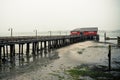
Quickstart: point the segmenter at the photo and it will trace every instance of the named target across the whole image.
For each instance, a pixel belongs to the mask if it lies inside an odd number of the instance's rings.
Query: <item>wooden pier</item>
[[[48,51],[51,51],[49,50],[54,49],[69,45],[75,43],[82,41],[89,40],[99,40],[99,35],[94,38],[95,37],[85,36],[73,36],[67,35],[69,36],[20,36],[16,37],[18,36],[14,37],[0,37],[0,64],[3,63],[4,63],[9,60],[10,63],[14,63],[15,61],[16,56],[15,58],[16,54],[17,55],[19,56],[19,60],[24,60],[24,55],[26,55],[26,57],[29,57],[31,53],[33,56],[37,56],[41,55],[41,56],[43,55],[41,51],[44,51],[44,56],[46,56]],[[31,51],[33,52],[30,52]]]

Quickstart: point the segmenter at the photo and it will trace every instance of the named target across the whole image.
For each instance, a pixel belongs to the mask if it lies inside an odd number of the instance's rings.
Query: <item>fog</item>
[[[40,32],[41,31],[58,31],[71,30],[75,28],[82,27],[97,27],[101,30],[113,30],[120,29],[120,15],[119,17],[120,11],[120,0],[0,0],[0,32],[8,32],[9,27],[10,28],[12,28],[17,32],[33,32],[34,29],[36,29]]]

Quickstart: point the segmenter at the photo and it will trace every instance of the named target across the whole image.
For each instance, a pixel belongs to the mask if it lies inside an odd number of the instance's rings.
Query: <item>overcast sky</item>
[[[93,26],[97,27],[102,30],[111,30],[120,29],[120,0],[0,0],[0,32],[8,32],[8,30],[11,26],[14,30],[14,31],[25,32],[30,32],[34,30],[34,29],[38,29],[38,31],[42,31],[59,30],[71,30],[75,28],[82,27],[88,27]]]

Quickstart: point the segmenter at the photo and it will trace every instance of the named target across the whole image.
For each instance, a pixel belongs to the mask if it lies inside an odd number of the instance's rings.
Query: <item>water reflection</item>
[[[31,71],[33,67],[36,67],[36,69],[39,65],[39,69],[41,65],[42,67],[44,63],[49,62],[52,58],[52,60],[55,59],[59,58],[59,57],[58,53],[54,50],[48,49],[50,50],[41,50],[37,52],[39,53],[34,54],[30,53],[32,54],[26,55],[24,53],[23,58],[22,56],[19,60],[19,55],[16,55],[13,59],[11,63],[9,60],[5,63],[0,64],[0,79],[3,79],[7,77],[10,77],[13,73],[14,71],[14,75],[15,74],[19,73],[24,72],[28,69],[31,69]],[[36,65],[37,63],[37,67]],[[45,65],[47,65],[46,63]]]

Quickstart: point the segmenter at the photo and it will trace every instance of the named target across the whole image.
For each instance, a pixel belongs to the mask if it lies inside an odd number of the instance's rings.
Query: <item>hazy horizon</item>
[[[120,29],[120,15],[119,17],[120,11],[120,0],[0,0],[0,32],[8,32],[8,30],[11,26],[13,28],[15,32],[34,32],[32,31],[36,29],[40,32],[49,31],[62,31],[71,30],[75,28],[84,27],[98,27],[100,31],[101,30],[116,30]]]

